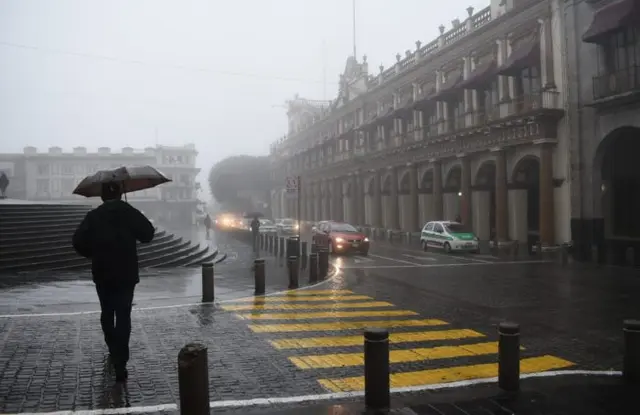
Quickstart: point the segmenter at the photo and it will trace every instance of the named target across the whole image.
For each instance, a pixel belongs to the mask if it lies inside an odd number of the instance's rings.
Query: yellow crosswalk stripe
[[[377,301],[371,301],[369,302],[349,302],[345,303],[339,302],[333,302],[318,304],[293,304],[287,303],[283,304],[271,303],[265,303],[254,305],[245,304],[239,305],[223,305],[221,309],[228,311],[251,311],[274,310],[289,310],[312,309],[332,309],[355,308],[366,308],[389,307],[393,307],[393,304],[387,302]]]
[[[497,354],[498,350],[498,342],[487,342],[475,344],[456,346],[445,346],[429,348],[420,348],[401,350],[394,350],[390,351],[390,363],[401,363],[441,359]],[[358,366],[364,365],[364,357],[363,353],[344,353],[336,354],[290,357],[289,360],[300,369],[315,369],[341,367]]]
[[[324,296],[302,296],[298,297],[294,296],[276,296],[264,297],[244,298],[231,301],[227,303],[244,303],[251,302],[255,304],[279,302],[321,302],[334,301],[338,302],[348,301],[374,300],[371,297],[362,295],[326,295]]]
[[[250,324],[249,327],[252,331],[263,333],[292,332],[319,331],[356,330],[371,327],[384,327],[388,328],[401,327],[410,327],[439,326],[449,324],[441,320],[433,319],[423,319],[419,320],[389,320],[367,321],[343,321],[316,323],[299,323],[262,325],[260,324]]]
[[[390,380],[392,388],[398,388],[443,383],[449,383],[459,381],[486,378],[492,378],[498,376],[498,363],[493,363],[486,364],[470,365],[391,374]],[[520,359],[520,373],[534,373],[565,368],[575,365],[572,362],[549,355]],[[327,389],[333,392],[341,392],[362,391],[364,387],[364,376],[333,379],[322,379],[318,382]]]
[[[279,319],[290,320],[313,319],[355,318],[358,317],[386,317],[409,316],[414,316],[419,314],[415,312],[406,310],[389,310],[387,311],[337,311],[319,312],[297,313],[276,313],[254,314],[235,314],[240,318],[248,320],[274,320]]]
[[[271,345],[277,349],[305,349],[315,347],[334,347],[357,346],[362,346],[364,339],[362,336],[329,336],[325,337],[303,337],[295,339],[288,339],[270,340]],[[453,340],[480,337],[485,337],[485,335],[473,330],[464,329],[460,330],[440,330],[402,333],[389,333],[389,343],[404,343],[428,341],[443,340]]]
[[[297,291],[285,292],[284,295],[289,296],[300,296],[321,295],[328,295],[349,294],[353,294],[352,290],[336,289],[335,290],[329,289],[323,290],[301,290]]]

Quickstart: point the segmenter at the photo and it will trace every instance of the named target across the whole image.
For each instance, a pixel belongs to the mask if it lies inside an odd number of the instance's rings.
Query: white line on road
[[[489,261],[485,262],[465,263],[436,264],[423,264],[401,265],[366,266],[343,266],[339,269],[357,269],[398,268],[436,268],[459,267],[484,266],[489,265],[502,265],[525,264],[530,264],[551,263],[555,261]]]
[[[317,401],[338,401],[346,399],[359,398],[364,396],[364,391],[357,392],[347,392],[267,398],[260,398],[241,400],[211,401],[210,409],[225,408],[246,408],[263,406],[292,404]],[[158,405],[88,410],[72,410],[48,412],[24,412],[20,414],[9,414],[12,415],[108,415],[153,413],[175,411],[179,409],[176,403]],[[444,383],[396,388],[391,388],[390,393],[407,393],[468,387],[476,385],[497,383],[498,377]],[[567,376],[592,376],[619,377],[623,374],[619,371],[566,370],[521,374],[519,379]]]
[[[437,261],[437,259],[432,257],[424,256],[413,255],[407,254],[402,254],[403,256],[414,259],[420,260],[433,261]]]
[[[416,266],[418,266],[423,265],[417,263],[403,260],[387,257],[378,255],[370,254],[369,255],[369,256],[395,262],[411,265]]]

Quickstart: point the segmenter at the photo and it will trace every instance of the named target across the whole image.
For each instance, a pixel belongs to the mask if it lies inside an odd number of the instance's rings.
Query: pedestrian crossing
[[[498,349],[497,336],[490,337],[477,331],[465,328],[453,327],[447,322],[438,318],[424,318],[414,311],[398,308],[391,303],[347,290],[299,290],[273,296],[243,299],[223,304],[222,309],[232,312],[254,332],[264,337],[272,347],[283,352],[294,367],[304,371],[313,371],[320,385],[332,392],[364,391],[363,329],[375,327],[390,329],[391,388],[400,388],[496,377],[498,372],[497,357]],[[521,373],[535,373],[572,367],[574,363],[552,355],[532,355],[533,351],[521,357]]]

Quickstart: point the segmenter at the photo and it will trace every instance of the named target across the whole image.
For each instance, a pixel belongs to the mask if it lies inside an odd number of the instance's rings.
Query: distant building
[[[51,147],[45,152],[38,151],[35,147],[25,147],[22,154],[0,154],[0,170],[6,173],[11,182],[7,193],[8,197],[35,201],[41,200],[67,202],[100,203],[99,198],[87,199],[72,193],[77,184],[86,176],[100,170],[116,168],[122,166],[151,165],[157,168],[173,181],[167,184],[154,188],[127,194],[127,200],[141,209],[151,217],[178,226],[194,223],[197,203],[195,179],[200,170],[195,167],[197,152],[193,143],[180,147],[158,146],[137,150],[127,146],[117,153],[106,147],[101,147],[95,152],[88,152],[85,147],[76,147],[70,152],[65,152],[59,147]]]

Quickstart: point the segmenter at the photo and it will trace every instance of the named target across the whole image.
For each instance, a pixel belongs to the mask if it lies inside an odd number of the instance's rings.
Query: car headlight
[[[363,242],[369,242],[369,238],[367,237],[366,236],[363,240]]]
[[[335,240],[335,242],[340,243],[344,242],[344,239],[339,237],[338,236]]]
[[[299,225],[294,225],[294,229],[297,229],[295,230],[299,229]]]

